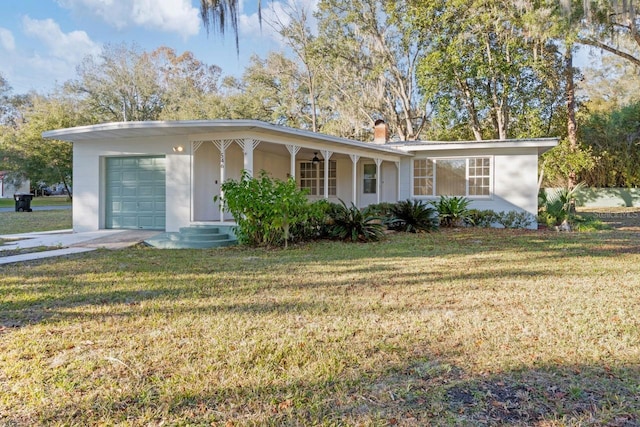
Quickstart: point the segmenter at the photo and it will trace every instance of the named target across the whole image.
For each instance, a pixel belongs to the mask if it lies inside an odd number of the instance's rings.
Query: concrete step
[[[195,225],[187,227],[181,227],[179,232],[170,232],[161,234],[145,241],[145,243],[153,247],[173,249],[190,248],[196,249],[203,248],[207,248],[224,247],[237,244],[237,241],[232,232],[232,227],[228,226],[220,227],[212,225]]]
[[[207,234],[184,233],[179,233],[171,234],[168,236],[170,240],[179,241],[191,241],[195,242],[202,241],[207,241],[224,240],[229,239],[229,235],[225,233]]]

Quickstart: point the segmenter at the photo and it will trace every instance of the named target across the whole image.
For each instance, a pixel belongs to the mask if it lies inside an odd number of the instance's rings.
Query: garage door
[[[166,209],[165,190],[165,157],[122,157],[122,158],[106,158],[106,228],[111,228],[165,230]]]

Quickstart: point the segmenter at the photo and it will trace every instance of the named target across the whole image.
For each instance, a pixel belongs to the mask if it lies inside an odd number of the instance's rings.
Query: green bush
[[[437,202],[431,202],[438,212],[440,220],[440,225],[444,227],[453,227],[465,225],[473,225],[472,219],[469,213],[468,207],[470,203],[470,200],[464,197],[450,196],[441,196]]]
[[[384,202],[380,202],[382,203],[368,205],[367,209],[369,210],[370,214],[378,216],[384,218],[392,218],[392,210],[395,205],[394,203]]]
[[[239,242],[250,245],[257,246],[261,245],[274,246],[284,244],[286,248],[289,241],[301,237],[292,234],[292,232],[299,232],[301,224],[305,223],[312,214],[305,192],[298,189],[294,179],[283,181],[272,178],[263,170],[257,178],[252,177],[244,170],[240,181],[232,180],[225,181],[222,185],[223,197],[222,202],[225,209],[232,214],[237,224],[236,233]],[[220,199],[217,195],[214,200]]]
[[[566,224],[570,226],[573,215],[573,203],[576,193],[585,187],[585,183],[580,183],[572,189],[566,188],[561,188],[555,189],[549,192],[541,190],[538,196],[538,214],[539,222],[545,223],[549,227],[554,227]]]
[[[331,203],[324,199],[321,199],[308,204],[308,213],[307,220],[293,224],[290,232],[291,236],[300,241],[307,241],[322,238],[328,238],[329,236],[328,224],[329,212],[331,208]]]
[[[415,233],[424,231],[429,232],[437,229],[439,225],[439,220],[437,211],[432,207],[425,204],[421,201],[415,200],[401,201],[392,206],[390,211],[391,217],[388,221],[389,228],[396,230]]]
[[[349,208],[341,199],[339,204],[332,203],[329,212],[328,235],[333,238],[344,240],[367,242],[379,240],[384,234],[384,227],[382,224],[382,218],[373,214],[368,208],[361,210],[352,203]]]
[[[492,227],[493,224],[497,222],[498,215],[495,211],[491,210],[486,210],[470,209],[468,212],[468,216],[472,224],[478,227],[487,228]]]
[[[505,228],[516,229],[521,229],[526,228],[533,224],[534,220],[535,220],[534,216],[527,212],[519,211],[508,211],[496,214],[496,222],[500,224]]]

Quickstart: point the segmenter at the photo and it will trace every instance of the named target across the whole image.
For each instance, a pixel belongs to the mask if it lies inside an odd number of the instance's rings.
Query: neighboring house
[[[30,180],[23,180],[17,181],[13,179],[9,178],[8,172],[0,171],[0,198],[13,198],[15,194],[30,194]]]
[[[263,170],[279,180],[293,176],[300,187],[308,189],[311,199],[341,200],[361,207],[381,202],[394,202],[407,199],[434,200],[443,194],[465,196],[471,199],[473,208],[537,213],[538,156],[558,143],[556,138],[499,141],[439,142],[424,141],[387,142],[386,124],[377,122],[374,142],[367,143],[274,125],[252,120],[212,120],[208,121],[144,122],[111,123],[43,132],[43,138],[73,141],[73,175],[74,179],[73,228],[77,232],[107,228],[154,229],[172,232],[189,225],[234,221],[229,214],[222,212],[214,197],[220,195],[221,183],[228,179],[240,179],[243,168],[256,175]]]

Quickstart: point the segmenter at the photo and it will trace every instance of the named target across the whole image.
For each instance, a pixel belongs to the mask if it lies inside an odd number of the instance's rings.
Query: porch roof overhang
[[[394,146],[380,145],[327,135],[315,132],[275,125],[255,120],[193,120],[191,121],[153,121],[131,122],[117,122],[69,128],[47,131],[42,134],[43,138],[61,140],[77,143],[101,140],[143,137],[178,136],[183,136],[192,141],[204,141],[218,139],[241,138],[250,137],[276,143],[287,144],[300,142],[301,146],[309,148],[320,146],[342,152],[364,153],[372,157],[396,158],[398,160],[403,157],[410,157],[414,155]]]
[[[485,140],[479,141],[407,141],[389,144],[401,150],[415,154],[416,152],[425,151],[435,152],[439,151],[443,151],[479,149],[510,149],[537,148],[538,154],[542,154],[547,151],[556,146],[559,142],[558,138],[532,138],[528,139]]]

